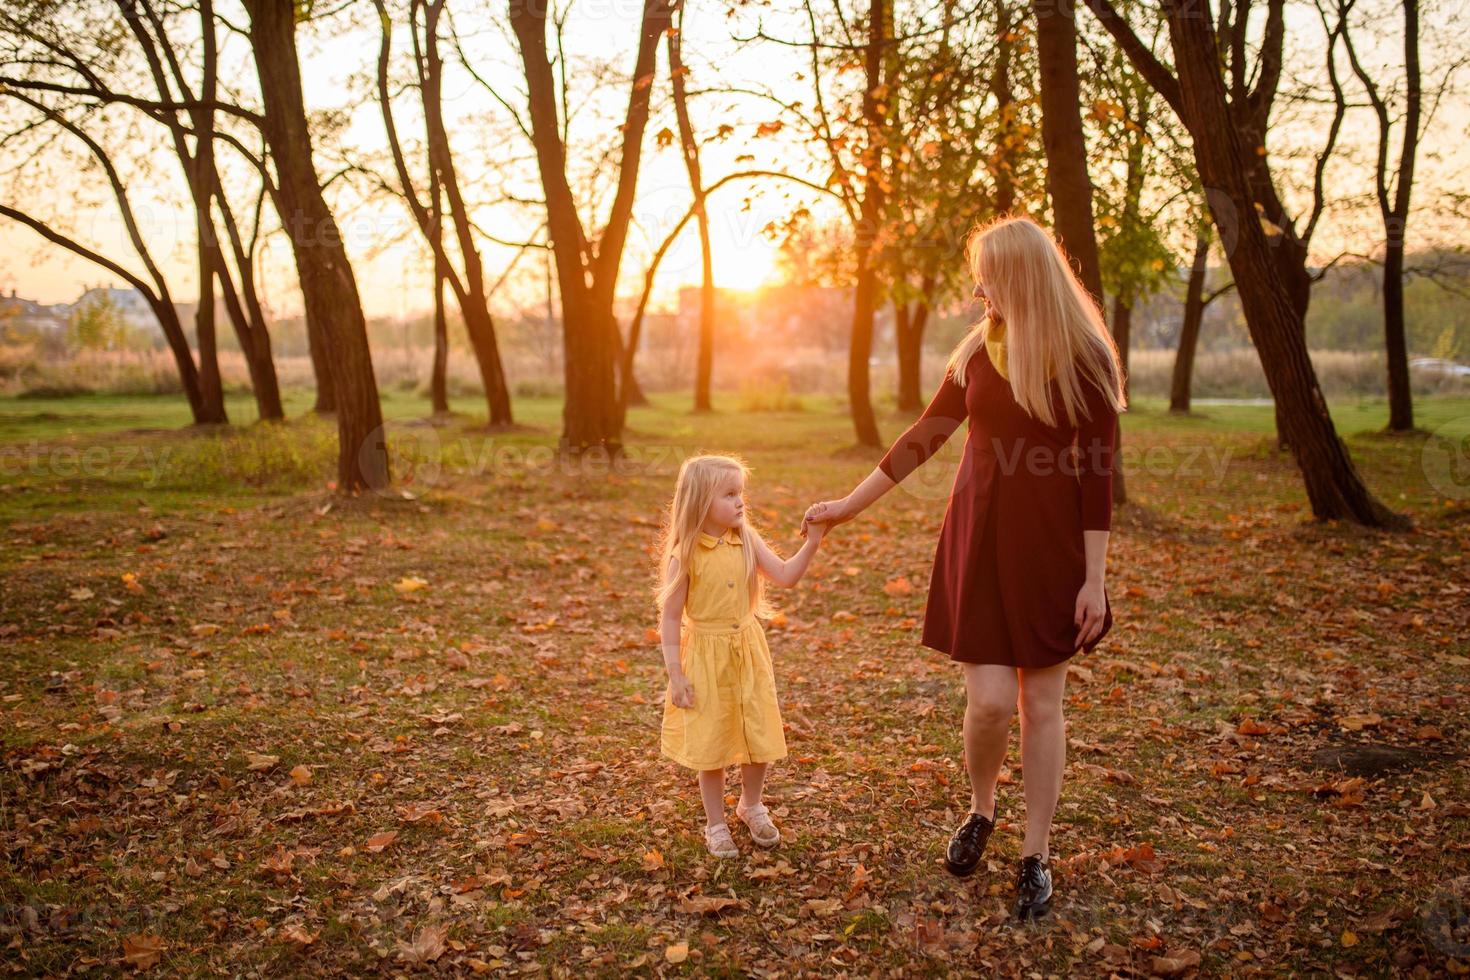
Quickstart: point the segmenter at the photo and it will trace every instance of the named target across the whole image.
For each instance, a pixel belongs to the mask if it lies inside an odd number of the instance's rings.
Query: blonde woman
[[[977,868],[996,820],[996,782],[1008,749],[1010,721],[1019,704],[1026,824],[1015,888],[1015,914],[1022,919],[1046,913],[1053,893],[1048,834],[1060,793],[1065,747],[1063,693],[1068,661],[1078,651],[1090,651],[1113,626],[1104,577],[1112,508],[1112,462],[1117,442],[1117,417],[1126,407],[1121,363],[1098,307],[1072,271],[1059,245],[1047,231],[1027,218],[1002,218],[972,232],[965,252],[986,316],[955,346],[941,385],[921,417],[895,441],[875,470],[845,497],[812,505],[804,519],[831,528],[857,516],[936,452],[962,421],[970,426],[936,548],[921,642],[962,664],[967,700],[963,729],[965,762],[972,790],[968,816],[950,838],[945,862],[949,872],[964,878]]]

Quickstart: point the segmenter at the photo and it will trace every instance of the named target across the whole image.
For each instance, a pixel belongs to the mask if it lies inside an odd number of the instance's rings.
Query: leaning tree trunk
[[[292,246],[308,317],[319,329],[330,356],[326,363],[336,401],[338,436],[338,487],[341,492],[385,488],[390,480],[389,462],[377,387],[359,293],[334,217],[324,198],[313,164],[309,125],[305,111],[295,37],[295,6],[268,0],[244,0],[250,21],[249,32],[264,108],[262,127],[276,168],[283,221]]]
[[[687,70],[682,61],[681,44],[684,7],[681,0],[676,3],[677,25],[666,34],[674,104],[681,148],[694,200],[694,208],[700,242],[702,271],[694,401],[694,411],[705,412],[712,410],[711,392],[715,311],[715,292],[709,222],[706,205],[707,195],[703,183],[697,143],[690,118],[685,80]]]
[[[1385,507],[1367,490],[1337,434],[1307,351],[1302,319],[1293,304],[1289,283],[1283,280],[1255,208],[1256,203],[1246,178],[1246,155],[1227,100],[1210,19],[1201,15],[1198,5],[1180,0],[1166,0],[1165,5],[1179,82],[1184,121],[1192,136],[1196,165],[1218,229],[1234,246],[1226,250],[1251,334],[1284,425],[1286,438],[1302,473],[1312,510],[1318,519],[1346,519],[1372,526],[1406,527],[1408,520]]]
[[[315,385],[314,413],[320,415],[331,415],[336,413],[338,403],[335,378],[330,364],[329,344],[319,320],[314,315],[309,306],[304,312],[304,324]]]
[[[1208,256],[1211,238],[1209,230],[1202,230],[1198,235],[1187,288],[1179,341],[1172,373],[1169,412],[1186,415],[1190,410],[1192,375],[1204,312],[1203,294],[1208,267]]]
[[[221,252],[217,258],[216,270],[228,313],[234,324],[251,379],[259,419],[263,421],[278,421],[284,419],[284,411],[269,332],[256,288],[249,250],[245,246],[216,167],[210,175],[222,223],[228,234],[239,277],[237,285]]]
[[[473,234],[472,217],[462,195],[442,111],[442,60],[438,51],[437,23],[443,8],[443,0],[428,5],[425,23],[425,67],[422,96],[430,154],[442,188],[463,262],[464,272],[464,294],[458,297],[467,334],[475,354],[487,402],[489,425],[506,426],[513,424],[513,411],[485,283],[482,262]]]

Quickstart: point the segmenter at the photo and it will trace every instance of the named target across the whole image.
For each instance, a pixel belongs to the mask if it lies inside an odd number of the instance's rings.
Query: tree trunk
[[[988,163],[995,185],[995,212],[1003,216],[1015,207],[1017,197],[1016,170],[1021,147],[1021,138],[1015,133],[1017,105],[1010,74],[1017,47],[1014,31],[1018,11],[1014,10],[1005,1],[997,4],[997,34],[995,67],[990,82],[990,90],[996,101],[996,111],[999,117],[998,148]]]
[[[1093,190],[1087,165],[1087,152],[1080,110],[1081,92],[1076,53],[1077,35],[1074,7],[1068,4],[1054,5],[1042,0],[1031,0],[1037,21],[1037,47],[1040,73],[1043,139],[1047,161],[1047,187],[1051,198],[1056,232],[1082,283],[1101,310],[1104,299],[1093,212]],[[1118,349],[1126,372],[1128,334],[1132,308],[1123,302],[1115,311],[1114,323],[1115,343],[1120,326],[1124,332]],[[1113,499],[1118,505],[1127,502],[1125,473],[1120,461],[1113,469]]]
[[[880,449],[882,444],[871,402],[870,360],[872,351],[877,288],[877,271],[873,253],[885,207],[882,174],[887,110],[886,99],[880,102],[877,93],[884,84],[885,47],[890,16],[886,0],[870,0],[868,15],[868,41],[864,50],[865,86],[862,98],[862,114],[866,130],[867,161],[864,172],[863,195],[859,208],[860,221],[855,238],[856,270],[848,368],[848,393],[851,415],[858,444]]]
[[[1203,293],[1208,269],[1208,257],[1211,239],[1208,229],[1202,229],[1197,235],[1196,246],[1188,282],[1180,334],[1172,375],[1169,412],[1186,415],[1190,410],[1192,375],[1204,311]]]
[[[319,415],[331,415],[337,413],[338,403],[335,379],[330,364],[329,343],[318,320],[309,306],[304,311],[305,328],[315,384],[315,396],[313,412]]]
[[[198,346],[198,393],[203,401],[206,421],[223,425],[230,420],[225,411],[225,387],[219,375],[219,347],[215,334],[215,267],[219,260],[219,243],[215,237],[215,216],[213,212],[215,160],[215,116],[206,109],[196,113],[198,134],[193,162],[184,162],[191,170],[188,180],[194,192],[194,241],[198,262],[198,309],[194,311],[194,340]],[[207,98],[213,98],[212,81],[207,77],[203,90]],[[206,76],[213,72],[206,65]]]
[[[1125,394],[1128,386],[1127,372],[1129,368],[1129,355],[1131,339],[1131,322],[1133,307],[1122,295],[1114,297],[1112,321],[1112,331],[1122,365],[1125,371]]]
[[[442,225],[441,191],[438,181],[434,180],[431,185],[431,220],[435,241],[431,243],[434,257],[434,350],[430,383],[431,410],[434,415],[447,415],[450,410],[447,387],[448,338],[444,288],[448,273],[447,263],[442,244],[438,239]]]
[[[925,327],[930,308],[926,300],[921,299],[911,306],[906,302],[894,302],[898,374],[897,407],[904,412],[923,408],[922,371],[922,350]]]
[[[1131,320],[1133,309],[1131,302],[1120,295],[1115,297],[1113,310],[1112,329],[1120,360],[1124,370],[1124,391],[1126,396],[1129,388],[1129,356],[1131,340]],[[1128,500],[1124,467],[1119,463],[1113,467],[1113,496],[1115,504],[1126,504]],[[1119,450],[1121,448],[1123,435],[1120,430],[1117,436]]]
[[[240,277],[238,287],[221,253],[217,257],[216,268],[222,293],[245,358],[250,375],[259,418],[263,421],[278,421],[285,417],[269,333],[256,289],[250,254],[244,244],[216,168],[212,168],[210,176],[221,221],[227,232]]]
[[[249,32],[264,108],[262,126],[276,168],[283,223],[291,242],[309,320],[318,327],[329,357],[327,366],[336,400],[338,431],[338,487],[341,492],[386,488],[390,480],[386,438],[360,297],[336,222],[324,198],[312,160],[310,132],[305,111],[295,37],[295,6],[267,0],[244,0],[250,21]]]
[[[629,227],[660,35],[669,27],[671,9],[665,0],[645,0],[630,97],[622,133],[622,152],[613,207],[595,252],[584,233],[567,177],[565,147],[562,141],[556,83],[548,57],[546,38],[547,7],[512,1],[508,13],[520,50],[527,86],[529,114],[547,213],[547,223],[562,301],[565,395],[561,449],[572,454],[598,449],[614,454],[621,452],[622,409],[617,389],[620,339],[613,307],[619,267]]]
[[[1211,22],[1192,1],[1165,0],[1181,97],[1182,117],[1191,134],[1198,173],[1206,190],[1215,224],[1220,228],[1252,338],[1257,348],[1292,451],[1301,470],[1314,515],[1320,519],[1346,519],[1372,526],[1406,527],[1408,520],[1386,508],[1366,489],[1335,429],[1307,351],[1302,318],[1294,302],[1292,284],[1282,279],[1278,257],[1257,218],[1254,195],[1247,179],[1246,154],[1226,96]]]
[[[699,335],[696,365],[694,409],[698,413],[712,410],[711,392],[715,310],[715,286],[713,276],[710,231],[706,203],[707,194],[703,184],[697,142],[690,117],[684,77],[688,71],[682,62],[681,45],[684,8],[682,0],[675,3],[677,25],[667,33],[667,39],[673,98],[681,147],[694,201],[695,214],[700,241],[702,274],[700,296]]]
[[[425,27],[425,71],[422,92],[426,126],[431,157],[440,180],[463,260],[465,294],[459,298],[466,330],[476,357],[487,402],[489,424],[495,426],[511,425],[513,421],[512,407],[485,284],[481,259],[474,239],[471,217],[460,188],[442,112],[442,60],[437,49],[437,23],[445,0],[427,4]]]
[[[1080,86],[1076,55],[1077,33],[1073,7],[1032,0],[1037,22],[1037,48],[1040,73],[1043,139],[1047,161],[1047,188],[1052,200],[1055,230],[1081,280],[1095,301],[1101,305],[1103,294],[1092,207],[1093,189],[1088,172],[1085,141],[1080,110]]]
[[[222,254],[216,249],[214,267],[227,313],[233,325],[251,380],[252,392],[256,402],[258,418],[262,421],[277,421],[285,417],[279,387],[268,336],[262,324],[257,326],[249,318]]]
[[[1414,416],[1407,355],[1403,283],[1404,255],[1404,239],[1399,235],[1390,235],[1386,247],[1383,288],[1384,293],[1385,341],[1387,368],[1387,384],[1390,414],[1388,428],[1392,432],[1408,432],[1414,428]]]

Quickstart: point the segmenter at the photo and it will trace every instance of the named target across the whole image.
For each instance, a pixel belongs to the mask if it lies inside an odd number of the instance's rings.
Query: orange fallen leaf
[[[123,958],[127,964],[137,969],[148,969],[158,964],[162,950],[167,948],[166,942],[159,936],[149,933],[141,933],[124,936],[122,940],[124,953]]]

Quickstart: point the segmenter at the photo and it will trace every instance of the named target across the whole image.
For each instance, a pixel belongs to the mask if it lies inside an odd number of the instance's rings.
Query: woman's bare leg
[[[1021,749],[1026,817],[1026,829],[1021,856],[1037,854],[1049,859],[1049,833],[1060,794],[1065,761],[1065,728],[1063,714],[1063,693],[1068,666],[1065,662],[1049,668],[1020,670]]]
[[[725,770],[721,769],[699,771],[698,779],[708,827],[715,827],[726,823],[724,804]]]
[[[1018,681],[1016,668],[991,664],[963,664],[967,701],[963,727],[965,762],[972,790],[971,811],[994,821],[996,783],[1008,750],[1009,733],[1017,702]]]

